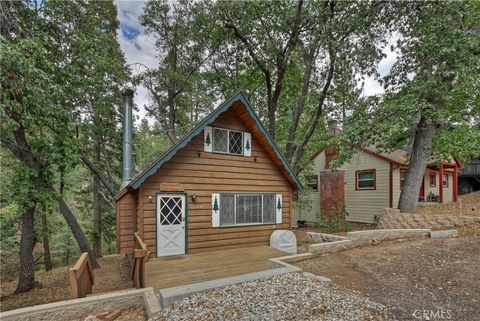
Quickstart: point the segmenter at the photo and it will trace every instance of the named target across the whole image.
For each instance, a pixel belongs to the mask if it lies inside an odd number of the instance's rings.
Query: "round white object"
[[[287,230],[276,230],[271,234],[270,241],[270,246],[279,250],[287,252],[291,254],[297,254],[297,242],[295,234],[291,231]]]

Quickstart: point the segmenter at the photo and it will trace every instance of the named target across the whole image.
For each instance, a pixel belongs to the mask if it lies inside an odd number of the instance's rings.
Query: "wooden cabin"
[[[300,182],[257,116],[243,93],[239,92],[219,106],[193,129],[137,175],[116,196],[116,219],[117,253],[133,252],[134,244],[134,232],[138,232],[147,245],[151,255],[157,257],[252,246],[268,245],[270,236],[276,229],[291,229],[292,193],[302,189]]]
[[[382,153],[373,146],[356,149],[350,161],[344,164],[336,171],[331,171],[330,164],[337,154],[333,148],[318,151],[310,158],[313,163],[313,170],[308,185],[313,191],[306,196],[311,208],[295,212],[295,219],[314,223],[325,216],[329,211],[341,211],[345,209],[347,221],[363,223],[376,223],[379,216],[384,208],[397,208],[405,174],[408,168],[408,161],[407,152],[399,149],[389,153]],[[445,160],[439,164],[431,161],[426,168],[419,194],[419,202],[444,203],[456,202],[458,195],[458,185],[459,163],[455,160],[449,161]]]

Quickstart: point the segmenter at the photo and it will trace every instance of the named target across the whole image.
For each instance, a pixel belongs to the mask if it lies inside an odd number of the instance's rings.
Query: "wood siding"
[[[321,206],[320,199],[321,201],[320,193],[320,189],[319,187],[318,192],[310,192],[310,195],[306,196],[302,194],[300,196],[301,201],[306,201],[310,203],[310,208],[306,209],[299,210],[297,206],[294,214],[295,220],[295,225],[297,220],[305,220],[312,223],[318,222],[320,217],[321,211]],[[323,150],[322,152],[317,155],[313,161],[312,174],[318,176],[318,179],[320,179],[320,172],[325,170],[325,154]],[[320,187],[320,181],[318,185]],[[306,189],[309,187],[305,187]]]
[[[439,186],[441,181],[439,178],[439,172],[435,170],[436,176],[436,186],[430,188],[430,174],[433,170],[426,168],[424,178],[425,194],[424,192],[426,202],[427,197],[430,192],[438,196],[439,194]],[[393,170],[393,207],[398,209],[398,204],[400,196],[401,191],[400,186],[400,169],[397,168]],[[444,174],[449,174],[449,184],[448,188],[443,187],[443,203],[453,202],[453,177],[452,173],[444,171]]]
[[[345,207],[348,214],[347,221],[366,223],[375,223],[374,216],[381,214],[383,209],[389,207],[389,182],[390,164],[386,161],[362,151],[356,151],[349,163],[345,164],[341,167],[345,172]],[[355,190],[356,171],[367,169],[376,169],[376,186],[375,190]]]
[[[129,191],[116,202],[116,219],[117,221],[116,228],[117,253],[125,253],[132,252],[134,248],[134,233],[136,229],[136,213],[137,209],[136,204],[136,192],[132,191]]]
[[[290,229],[291,194],[292,188],[290,184],[268,154],[260,146],[256,138],[252,135],[252,157],[227,155],[209,152],[204,152],[203,133],[193,139],[170,160],[163,165],[157,172],[146,180],[139,189],[141,197],[139,207],[143,207],[143,222],[138,225],[143,227],[143,238],[152,254],[156,256],[156,194],[160,192],[160,183],[182,183],[187,194],[188,214],[187,213],[188,253],[193,253],[246,246],[261,245],[268,245],[271,233],[276,229]],[[269,192],[283,195],[282,225],[271,225],[212,228],[211,194],[221,192]],[[234,111],[230,110],[220,115],[211,126],[251,132],[240,119]],[[193,193],[197,195],[195,204],[190,198]],[[148,201],[148,196],[152,196],[152,202]]]
[[[453,174],[449,172],[444,171],[444,174],[448,175],[448,187],[444,187],[443,190],[443,204],[453,202]]]

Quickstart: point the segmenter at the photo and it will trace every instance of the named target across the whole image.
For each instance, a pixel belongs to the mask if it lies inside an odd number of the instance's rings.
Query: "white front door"
[[[185,195],[181,194],[165,194],[157,194],[157,256],[164,256],[185,254],[185,209],[186,203]]]

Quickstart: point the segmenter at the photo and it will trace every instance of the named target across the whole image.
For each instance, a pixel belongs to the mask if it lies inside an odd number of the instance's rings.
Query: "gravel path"
[[[149,321],[169,320],[322,320],[326,321],[375,320],[391,320],[384,306],[373,302],[352,291],[342,290],[331,283],[327,283],[300,273],[287,274],[225,287],[198,294],[178,301],[155,316]]]

